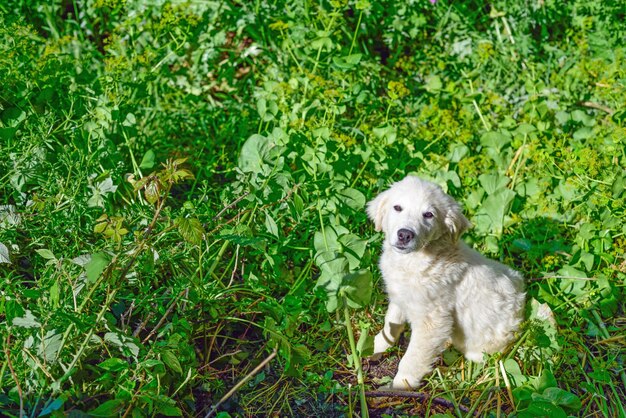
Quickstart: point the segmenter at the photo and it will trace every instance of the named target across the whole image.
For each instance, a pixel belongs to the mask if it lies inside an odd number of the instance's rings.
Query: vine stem
[[[356,346],[353,328],[351,323],[349,310],[346,296],[343,296],[344,313],[345,325],[348,333],[348,337],[353,360],[354,366],[357,372],[357,382],[359,387],[359,391],[361,410],[361,418],[369,418],[369,413],[365,394],[363,372],[361,363],[361,359],[357,351]]]
[[[353,37],[350,49],[348,55],[351,55],[356,42],[356,38],[359,30],[363,14],[363,10],[361,10],[359,14],[358,22],[357,23]]]

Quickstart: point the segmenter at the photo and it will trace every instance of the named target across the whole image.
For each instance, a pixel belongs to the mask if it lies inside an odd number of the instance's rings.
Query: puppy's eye
[[[431,219],[435,216],[434,215],[431,211],[428,211],[423,213],[423,217],[426,219]]]
[[[393,207],[395,211],[400,212],[404,209],[399,205],[396,205]]]

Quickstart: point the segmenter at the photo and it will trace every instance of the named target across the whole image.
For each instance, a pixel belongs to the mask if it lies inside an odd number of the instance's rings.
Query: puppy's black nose
[[[399,243],[403,245],[405,245],[412,241],[415,237],[415,233],[412,231],[408,229],[399,229],[397,233]]]

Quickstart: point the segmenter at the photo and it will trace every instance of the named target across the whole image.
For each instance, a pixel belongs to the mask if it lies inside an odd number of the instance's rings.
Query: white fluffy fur
[[[394,344],[403,330],[405,323],[409,323],[412,331],[407,351],[401,360],[392,387],[401,389],[417,387],[424,375],[431,371],[434,362],[449,341],[471,361],[482,362],[484,352],[489,354],[503,350],[511,341],[522,318],[525,297],[523,279],[520,274],[504,265],[484,257],[458,239],[471,224],[463,215],[458,204],[435,184],[409,175],[368,203],[367,212],[377,228],[385,233],[380,265],[389,299],[389,305],[383,328],[375,338],[374,356],[378,356]]]

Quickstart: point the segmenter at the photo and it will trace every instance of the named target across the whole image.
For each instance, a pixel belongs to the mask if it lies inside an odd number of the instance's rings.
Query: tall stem
[[[357,382],[359,386],[359,390],[361,410],[361,418],[369,418],[369,414],[365,394],[363,372],[361,363],[361,359],[358,352],[357,352],[355,340],[350,317],[349,309],[347,303],[347,298],[343,295],[344,315],[345,325],[348,333],[348,337],[353,360],[354,366],[357,372]]]

